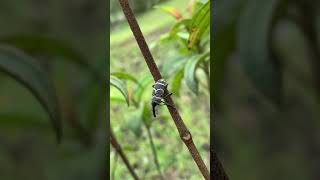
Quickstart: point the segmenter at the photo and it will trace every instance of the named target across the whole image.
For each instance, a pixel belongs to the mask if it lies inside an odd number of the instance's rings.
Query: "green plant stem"
[[[152,146],[152,150],[155,166],[156,164],[157,169],[162,180],[164,180],[165,179],[163,174],[161,170],[160,163],[159,164],[157,153],[156,148],[154,144],[152,135],[150,129],[151,128],[147,126],[147,125],[145,125],[147,130],[148,136],[150,142],[151,148]]]
[[[209,61],[204,61],[204,70],[206,74],[207,82],[208,86],[208,90],[210,93],[210,72],[209,68],[210,64],[209,66]]]

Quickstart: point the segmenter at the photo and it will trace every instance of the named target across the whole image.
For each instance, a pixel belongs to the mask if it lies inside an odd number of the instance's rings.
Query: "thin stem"
[[[207,81],[209,93],[210,91],[210,76],[209,65],[209,61],[205,61],[204,64],[204,70],[206,74]]]
[[[162,77],[158,68],[154,60],[147,44],[138,24],[132,11],[129,5],[128,0],[119,0],[121,6],[130,27],[138,44],[141,51],[145,59],[145,61],[155,81],[161,79]],[[173,105],[167,107],[178,130],[181,138],[186,145],[192,156],[199,169],[206,180],[209,180],[210,178],[209,172],[196,147],[192,139],[192,135],[188,129],[185,125],[171,97],[170,96],[165,98],[167,103]]]
[[[120,145],[117,141],[114,135],[112,130],[110,128],[110,141],[112,145],[116,151],[120,156],[127,167],[127,168],[132,176],[135,180],[140,180],[134,171],[133,167],[130,164]]]
[[[153,140],[152,133],[151,135],[150,126],[149,128],[146,124],[146,130],[147,128],[148,137],[150,142],[151,148],[152,146],[152,150],[155,166],[156,164],[157,169],[162,180],[164,180],[165,179],[163,174],[161,170],[160,164],[158,160],[157,153]]]

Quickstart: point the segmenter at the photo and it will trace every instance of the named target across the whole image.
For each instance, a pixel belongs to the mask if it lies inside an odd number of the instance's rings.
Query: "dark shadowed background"
[[[320,27],[319,2],[296,0],[289,1],[277,0],[264,1],[252,0],[231,0],[221,1],[214,1],[211,24],[213,44],[211,48],[213,52],[212,74],[213,92],[212,101],[211,148],[215,149],[223,163],[227,173],[231,179],[244,180],[288,179],[293,180],[315,180],[320,178],[319,170],[320,150],[320,85],[319,81],[320,75],[320,58],[319,33]]]

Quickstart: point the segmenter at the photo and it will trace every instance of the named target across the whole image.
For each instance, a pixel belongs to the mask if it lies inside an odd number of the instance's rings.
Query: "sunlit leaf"
[[[199,64],[200,63],[206,59],[210,54],[208,51],[207,53],[206,53],[202,55],[195,55],[190,58],[187,63],[184,70],[184,77],[187,85],[196,95],[198,92],[198,81],[195,74],[196,72],[197,67]]]
[[[191,19],[182,19],[178,21],[173,25],[172,29],[171,27],[170,35],[171,37],[175,35],[179,32],[180,32],[183,27],[185,29],[183,30],[188,30],[188,27],[191,23],[192,22]]]
[[[118,89],[124,97],[126,101],[128,106],[130,105],[129,103],[129,99],[128,92],[127,88],[124,82],[118,78],[113,76],[110,76],[110,85],[111,85]]]
[[[202,8],[205,3],[206,2],[202,2],[198,0],[194,0],[194,3],[193,1],[191,8],[190,6],[189,14],[190,12],[193,17],[199,10],[200,9]]]
[[[238,46],[240,53],[240,61],[249,77],[252,81],[255,87],[267,97],[271,99],[274,102],[279,102],[280,98],[281,88],[281,79],[280,66],[276,61],[271,55],[269,44],[270,36],[269,38],[269,33],[276,10],[279,5],[281,5],[281,1],[274,0],[257,2],[257,1],[252,0],[248,2],[248,3],[241,17],[239,22],[238,37]]]
[[[189,33],[187,32],[179,32],[178,31],[177,36],[181,38],[181,39],[188,40],[189,36]]]
[[[122,103],[127,103],[127,101],[126,100],[119,97],[110,97],[110,101]]]
[[[191,26],[190,28],[191,30],[188,42],[188,47],[190,48],[194,47],[192,46],[197,43],[202,37],[210,28],[210,1],[209,1],[203,5],[192,18]]]
[[[154,7],[168,13],[177,19],[181,19],[182,17],[181,13],[177,8],[170,6],[156,6]]]
[[[114,72],[110,74],[118,78],[123,79],[129,80],[135,83],[140,86],[140,84],[138,80],[132,75],[128,73],[122,72]]]
[[[58,141],[60,141],[62,133],[60,111],[58,105],[55,89],[53,86],[52,80],[48,77],[47,73],[38,67],[33,65],[33,59],[16,49],[8,46],[0,46],[0,70],[6,73],[25,86],[38,100],[47,112],[49,116],[55,131]]]

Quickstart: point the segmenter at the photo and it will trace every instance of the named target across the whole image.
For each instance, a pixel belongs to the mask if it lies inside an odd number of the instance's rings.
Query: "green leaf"
[[[143,105],[142,115],[142,119],[144,123],[147,127],[150,127],[153,121],[153,115],[151,114],[151,110],[150,106],[151,107],[150,103],[145,102]]]
[[[207,58],[210,54],[208,51],[207,53],[206,53],[202,55],[193,55],[188,61],[185,67],[184,72],[184,76],[187,86],[196,94],[198,94],[198,81],[195,74],[197,68],[199,64]]]
[[[20,49],[29,54],[42,54],[65,57],[68,60],[70,60],[79,65],[83,68],[87,70],[95,77],[100,80],[104,77],[101,75],[85,60],[84,55],[74,49],[69,45],[65,42],[57,39],[48,37],[46,36],[30,34],[16,34],[14,35],[8,36],[0,38],[0,42],[16,47]]]
[[[206,2],[202,2],[198,0],[196,1],[195,1],[192,7],[192,16],[194,16],[199,10],[200,9],[201,9]]]
[[[239,22],[238,37],[238,44],[240,55],[240,61],[249,77],[253,83],[255,87],[267,97],[278,104],[280,100],[281,88],[281,76],[280,67],[278,63],[272,58],[270,49],[269,44],[270,37],[269,35],[272,24],[273,18],[278,7],[282,1],[273,0],[267,1],[260,1],[250,0],[247,5],[241,17]]]
[[[58,141],[62,140],[61,139],[62,133],[60,111],[58,105],[55,89],[53,86],[52,80],[49,78],[45,71],[38,67],[33,65],[33,59],[16,49],[8,46],[0,46],[0,71],[7,73],[9,75],[22,84],[36,97],[48,114],[50,118],[52,124]]]
[[[171,57],[168,57],[162,67],[161,71],[165,79],[169,78],[170,77],[179,69],[184,66],[186,62],[187,56],[178,54]]]
[[[110,74],[118,78],[123,79],[129,80],[135,83],[140,86],[141,86],[139,82],[135,77],[130,74],[122,72],[114,72]]]
[[[175,96],[180,96],[180,89],[183,77],[184,77],[184,67],[182,68],[180,68],[174,76],[172,82],[172,90],[173,94],[177,95]]]
[[[218,29],[214,34],[213,40],[214,39],[215,39],[210,49],[214,53],[213,57],[214,59],[211,65],[210,69],[212,69],[211,83],[212,89],[210,98],[212,98],[212,101],[215,105],[215,107],[219,107],[221,100],[222,96],[221,95],[222,91],[223,83],[227,61],[232,54],[232,53],[235,49],[235,22],[222,26],[219,31]]]
[[[1,127],[7,127],[11,128],[14,127],[18,127],[22,126],[25,127],[29,126],[33,128],[41,129],[46,130],[50,127],[46,120],[41,117],[32,114],[28,114],[24,113],[22,114],[19,112],[4,112],[0,113],[0,121]]]
[[[110,85],[113,86],[119,90],[124,97],[126,101],[128,106],[130,105],[129,103],[129,99],[128,92],[127,88],[124,82],[118,78],[113,76],[110,76]]]
[[[176,8],[172,6],[155,6],[155,8],[159,9],[171,15],[177,19],[183,18],[182,17],[181,12]]]
[[[183,31],[188,30],[188,26],[191,24],[192,20],[190,19],[182,19],[178,21],[173,25],[173,26],[170,31],[170,36],[172,37],[176,35],[177,33],[182,31],[183,30]],[[182,29],[181,28],[182,25],[184,29]]]
[[[127,101],[121,98],[117,97],[110,97],[110,101],[122,103],[127,103]]]
[[[209,1],[203,5],[192,18],[191,27],[191,31],[188,42],[188,48],[192,48],[194,44],[196,44],[210,28],[210,1]]]

